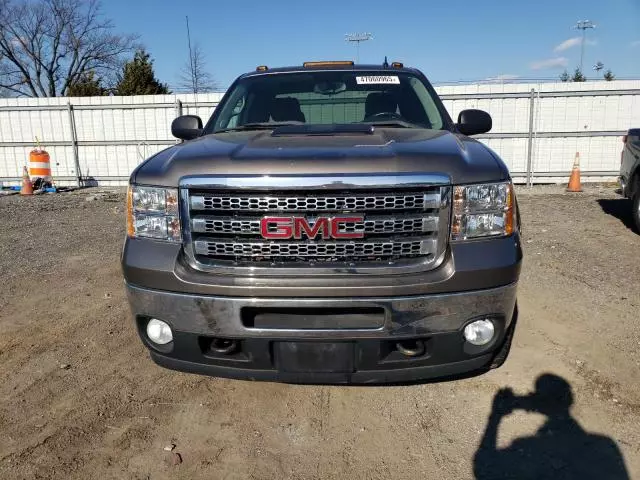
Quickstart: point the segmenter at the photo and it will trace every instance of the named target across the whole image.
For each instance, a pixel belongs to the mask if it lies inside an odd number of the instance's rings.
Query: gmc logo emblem
[[[342,216],[340,217],[318,217],[311,225],[305,217],[263,217],[261,220],[261,235],[266,239],[302,239],[303,235],[310,239],[320,238],[325,239],[355,239],[364,237],[364,232],[348,232],[344,231],[344,225],[350,223],[363,222],[364,216]]]

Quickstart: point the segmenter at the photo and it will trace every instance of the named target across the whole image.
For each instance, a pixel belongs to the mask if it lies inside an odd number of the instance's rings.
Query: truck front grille
[[[287,274],[344,273],[343,269],[412,267],[423,270],[435,267],[446,247],[449,233],[451,187],[427,185],[419,189],[415,187],[359,190],[355,193],[343,190],[329,191],[324,190],[251,192],[228,190],[222,187],[211,188],[199,187],[182,188],[181,198],[185,236],[185,251],[196,268],[224,273],[228,269],[248,268],[254,273],[262,269],[266,272]],[[306,228],[295,235],[284,235],[280,238],[268,238],[275,228],[271,225],[263,232],[261,222],[264,217],[304,221]],[[357,217],[341,222],[339,232],[361,238],[341,238],[329,229],[308,233],[318,221],[331,222],[342,217]]]

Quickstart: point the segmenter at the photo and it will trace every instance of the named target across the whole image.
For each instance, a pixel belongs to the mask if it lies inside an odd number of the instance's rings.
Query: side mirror
[[[174,119],[171,125],[171,132],[174,137],[184,140],[190,140],[201,135],[203,127],[202,121],[199,116],[191,115],[184,115]]]
[[[463,134],[469,136],[489,132],[492,127],[492,120],[490,115],[485,111],[474,109],[468,109],[460,112],[457,125],[458,130]]]

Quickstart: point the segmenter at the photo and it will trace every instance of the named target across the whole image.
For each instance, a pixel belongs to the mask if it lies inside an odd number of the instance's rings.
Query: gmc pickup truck
[[[623,138],[623,149],[621,153],[621,164],[619,181],[622,195],[632,200],[631,207],[632,216],[637,231],[640,233],[640,129],[629,129],[627,133]]]
[[[172,134],[183,141],[147,159],[131,175],[127,203],[128,227],[121,260],[128,296],[140,337],[156,363],[171,369],[223,377],[302,383],[372,383],[405,382],[480,373],[502,365],[508,354],[516,323],[516,292],[522,256],[516,197],[507,167],[493,151],[469,136],[491,130],[491,117],[481,110],[463,110],[454,124],[430,83],[419,70],[385,62],[381,65],[355,65],[351,62],[311,62],[298,67],[272,69],[263,66],[236,79],[204,127],[198,116],[181,116],[172,121]]]

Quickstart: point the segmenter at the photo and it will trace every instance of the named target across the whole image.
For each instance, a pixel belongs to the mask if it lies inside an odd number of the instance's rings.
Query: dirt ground
[[[223,380],[173,372],[154,366],[137,336],[126,305],[119,260],[124,233],[122,192],[87,201],[96,190],[28,198],[0,196],[0,479],[110,479],[217,478],[373,479],[380,478],[467,479],[476,478],[579,478],[570,474],[577,463],[596,478],[630,478],[640,479],[640,236],[630,229],[629,204],[616,195],[613,187],[591,187],[581,194],[564,194],[559,186],[518,190],[524,226],[525,259],[519,290],[519,323],[511,354],[504,367],[477,377],[440,383],[384,387],[303,386]],[[173,443],[183,462],[176,464],[164,447]],[[510,399],[504,388],[512,389],[516,398]]]

